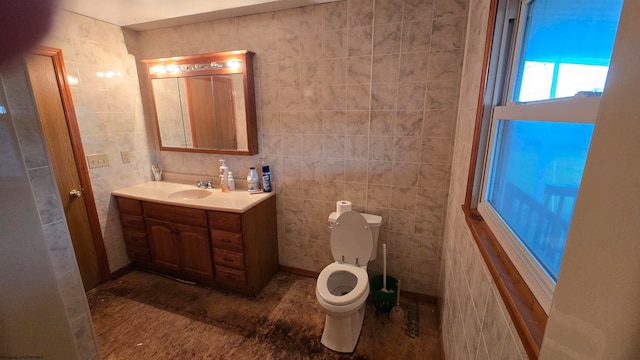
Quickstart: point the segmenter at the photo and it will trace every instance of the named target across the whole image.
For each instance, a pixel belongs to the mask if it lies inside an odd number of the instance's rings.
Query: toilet
[[[367,271],[367,262],[375,260],[377,253],[378,236],[382,218],[378,215],[364,214],[354,211],[347,211],[338,216],[336,212],[332,212],[329,217],[331,231],[330,240],[331,251],[335,261],[324,268],[318,276],[316,287],[316,296],[325,313],[325,323],[321,343],[328,348],[337,352],[350,353],[354,351],[361,332],[365,310],[365,303],[369,293],[369,281]]]

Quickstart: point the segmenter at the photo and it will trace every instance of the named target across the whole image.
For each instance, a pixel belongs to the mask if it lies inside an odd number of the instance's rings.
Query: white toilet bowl
[[[368,275],[365,268],[335,262],[329,265],[323,269],[318,278],[316,289],[316,296],[326,315],[324,328],[321,343],[334,351],[349,353],[353,352],[357,343],[361,330],[364,317],[365,304],[369,293]]]
[[[348,212],[334,218],[331,234],[331,247],[335,262],[325,267],[318,276],[316,287],[316,296],[325,313],[325,324],[321,341],[323,345],[335,351],[346,353],[350,353],[354,351],[360,335],[364,318],[366,300],[369,294],[369,282],[366,265],[375,251],[373,238],[375,233],[377,245],[377,231],[381,222],[381,217],[369,214],[367,218],[356,212]]]

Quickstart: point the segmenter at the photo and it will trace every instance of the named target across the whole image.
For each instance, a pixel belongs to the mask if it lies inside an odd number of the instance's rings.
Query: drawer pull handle
[[[226,243],[231,243],[231,240],[225,239],[221,239],[221,242]]]
[[[233,262],[234,260],[233,258],[225,257],[224,256],[223,260],[229,262]]]
[[[137,225],[137,222],[135,221],[128,221],[128,223],[126,224],[131,225]]]
[[[225,277],[227,279],[234,280],[235,278],[235,276],[230,274],[226,274]]]

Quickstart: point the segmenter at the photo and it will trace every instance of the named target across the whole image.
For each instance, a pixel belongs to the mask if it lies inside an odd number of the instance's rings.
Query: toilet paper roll
[[[338,201],[336,207],[337,216],[340,216],[342,213],[347,212],[352,210],[352,204],[350,201],[342,200],[343,201]]]

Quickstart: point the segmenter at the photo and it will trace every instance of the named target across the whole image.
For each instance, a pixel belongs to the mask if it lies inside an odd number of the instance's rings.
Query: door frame
[[[81,186],[83,190],[83,199],[84,199],[96,254],[99,272],[99,282],[107,281],[111,276],[105,247],[91,183],[80,133],[74,106],[69,85],[68,85],[62,50],[43,46],[39,46],[30,52],[34,54],[50,57],[52,61],[61,99],[66,122]]]

